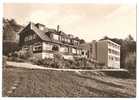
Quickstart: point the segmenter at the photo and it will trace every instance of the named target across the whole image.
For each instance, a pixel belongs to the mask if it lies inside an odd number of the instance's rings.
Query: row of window
[[[108,42],[108,46],[118,49],[120,49],[120,46],[115,44],[111,42]]]
[[[60,38],[59,35],[53,34],[53,39],[58,40],[60,40],[64,42],[71,43],[71,39],[63,37]],[[26,36],[24,40],[25,42],[30,41],[36,39],[37,35],[35,34],[31,35]],[[75,40],[73,40],[73,44],[78,45],[79,45],[79,42]]]
[[[64,37],[61,36],[60,38],[59,35],[53,34],[53,39],[58,40],[60,40],[64,42],[71,43],[71,39]],[[73,40],[73,42],[75,45],[79,45],[79,42],[75,40]]]
[[[26,36],[24,40],[25,40],[25,42],[36,39],[37,35],[36,37],[36,34],[32,34],[34,35],[30,35]]]
[[[108,49],[108,53],[118,55],[120,55],[120,52],[119,51],[111,50],[113,49]]]
[[[109,56],[108,55],[108,59],[114,61],[120,61],[120,58],[119,57]]]
[[[81,50],[73,48],[65,47],[60,47],[60,50],[58,51],[65,53],[70,53],[77,54],[81,54]]]
[[[42,51],[42,45],[37,45],[39,46],[33,46],[33,52],[37,52]]]
[[[58,47],[54,45],[53,47],[48,49],[47,47],[47,50],[55,51],[59,51],[65,53],[71,53],[81,55],[85,55],[83,56],[87,55],[87,51],[77,49],[73,48],[64,47],[60,47],[60,49],[58,49]],[[32,46],[32,49],[34,53],[38,52],[42,52],[43,49],[41,44],[37,45]],[[23,50],[24,49],[25,50],[29,50],[30,47],[28,46],[24,46]]]
[[[70,53],[77,54],[81,54],[81,50],[73,48],[65,47],[59,47],[55,45],[47,44],[45,44],[44,49],[44,50],[55,51],[59,51],[65,53]],[[33,47],[33,51],[37,52],[38,51],[42,51],[42,45],[36,45],[34,46]]]

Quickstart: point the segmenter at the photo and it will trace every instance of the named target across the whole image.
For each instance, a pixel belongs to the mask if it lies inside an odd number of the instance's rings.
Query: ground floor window
[[[35,45],[37,46],[33,46],[33,50],[34,54],[36,52],[42,52],[42,45]]]
[[[76,54],[74,53],[76,53],[76,49],[74,48],[72,48],[72,53]]]
[[[56,45],[55,44],[52,48],[53,51],[59,51],[59,47]]]

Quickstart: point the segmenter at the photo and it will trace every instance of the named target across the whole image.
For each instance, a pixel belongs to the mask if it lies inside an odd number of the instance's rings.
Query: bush
[[[55,53],[54,55],[54,59],[47,58],[43,59],[37,59],[39,60],[34,59],[34,61],[32,58],[32,62],[38,65],[42,65],[47,67],[58,68],[62,68],[77,69],[93,69],[93,63],[91,63],[88,59],[84,58],[80,58],[76,57],[73,59],[75,60],[63,59],[62,55],[58,54],[60,53]]]
[[[18,57],[8,57],[7,60],[10,61],[20,62],[24,62],[24,60]]]
[[[25,51],[26,50],[21,50],[14,53],[14,55],[15,55],[22,59],[30,59],[28,58],[32,57],[33,53],[31,50]]]
[[[51,62],[51,67],[54,68],[59,68],[60,66],[61,65],[57,62],[53,62],[52,64]]]
[[[129,71],[132,76],[136,76],[136,54],[135,53],[131,53],[126,57],[125,62],[125,68],[129,70]]]
[[[36,63],[38,65],[50,66],[53,62],[53,60],[49,58],[44,58],[46,59],[40,59],[36,60],[36,59],[32,62]]]
[[[55,53],[54,55],[54,59],[62,60],[63,58],[63,56],[59,53]]]
[[[3,56],[3,64],[2,62],[4,68],[6,65],[7,57],[5,56]]]

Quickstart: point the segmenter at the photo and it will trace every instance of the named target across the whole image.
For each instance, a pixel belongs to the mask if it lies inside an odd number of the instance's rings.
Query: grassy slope
[[[136,85],[136,81],[133,79],[124,79],[105,76],[103,76],[99,74],[94,72],[90,73],[81,73],[83,74],[72,72],[53,71],[47,70],[34,70],[14,68],[5,68],[3,71],[3,96],[44,96],[51,97],[51,96],[55,97],[59,96],[73,97],[134,97],[135,95]],[[13,85],[15,81],[20,81],[20,82],[17,87],[11,94],[7,94],[7,93]]]

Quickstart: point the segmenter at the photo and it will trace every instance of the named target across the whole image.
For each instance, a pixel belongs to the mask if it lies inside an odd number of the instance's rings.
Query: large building
[[[59,30],[59,26],[57,26],[57,29],[51,29],[47,27],[44,25],[38,23],[36,24],[30,22],[20,33],[20,36],[19,43],[23,51],[30,51],[33,53],[33,57],[37,57],[39,59],[49,58],[53,58],[55,53],[59,53],[60,54],[66,59],[72,59],[75,57],[81,57],[86,58],[95,63],[98,63],[107,66],[107,68],[120,68],[120,45],[119,45],[116,43],[109,40],[104,40],[96,41],[94,40],[90,43],[88,43],[80,44],[80,39],[77,37],[72,36],[74,35],[68,34],[67,34]]]
[[[48,58],[52,58],[54,57],[54,53],[59,53],[66,59],[73,59],[73,56],[82,57],[86,56],[85,55],[84,52],[87,51],[83,49],[79,46],[80,44],[80,39],[78,37],[74,37],[74,36],[69,34],[65,34],[65,33],[59,30],[59,26],[57,26],[57,29],[52,29],[48,28],[44,25],[38,23],[36,24],[30,22],[20,33],[20,36],[19,43],[23,51],[24,50],[28,50],[32,51],[33,55],[33,57],[36,57],[41,59]]]
[[[109,68],[120,68],[120,45],[116,43],[111,41],[112,40],[100,40],[102,41],[98,41],[97,44],[97,61],[102,64],[103,64]]]

